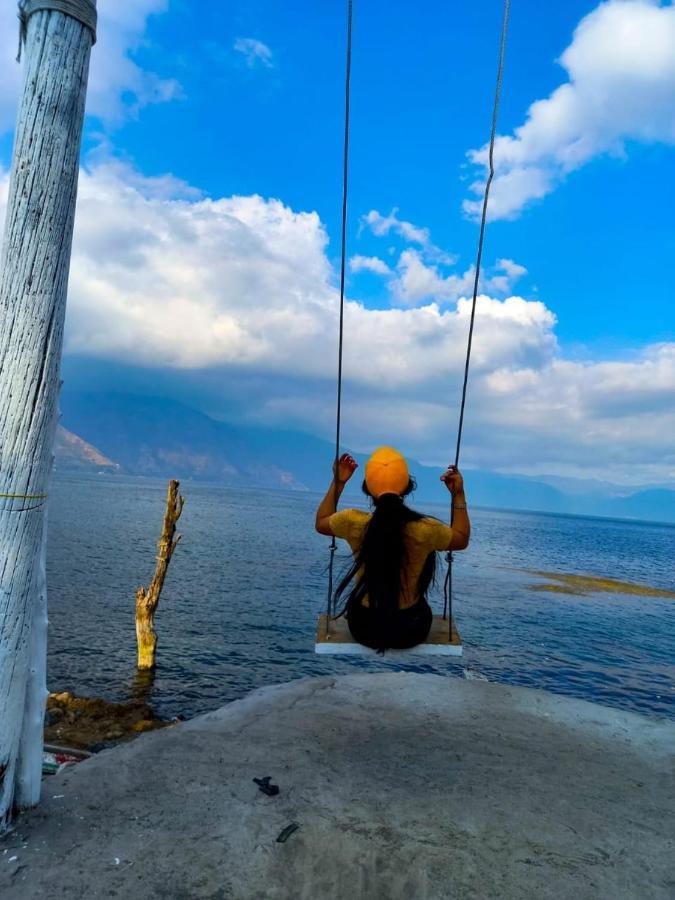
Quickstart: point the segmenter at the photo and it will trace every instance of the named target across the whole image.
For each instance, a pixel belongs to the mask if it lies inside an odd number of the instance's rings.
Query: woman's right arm
[[[352,476],[358,465],[350,454],[345,453],[341,455],[334,469],[334,478],[325,496],[317,509],[315,520],[316,531],[327,536],[332,536],[333,532],[330,526],[330,518],[336,511],[338,501],[347,483]]]
[[[471,528],[468,514],[466,496],[465,497],[463,478],[456,466],[449,466],[441,478],[452,495],[452,537],[448,550],[464,550],[469,545]]]

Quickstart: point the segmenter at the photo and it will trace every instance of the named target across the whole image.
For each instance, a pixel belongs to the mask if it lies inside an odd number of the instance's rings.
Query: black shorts
[[[410,607],[392,612],[380,613],[358,603],[350,606],[346,612],[349,629],[352,635],[358,643],[381,652],[387,649],[407,649],[424,642],[432,625],[433,615],[428,603],[423,600]]]

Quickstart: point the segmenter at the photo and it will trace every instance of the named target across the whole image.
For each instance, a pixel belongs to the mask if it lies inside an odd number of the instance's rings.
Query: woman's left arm
[[[336,511],[338,501],[347,483],[359,465],[351,455],[345,453],[340,457],[336,466],[334,465],[334,476],[328,491],[317,509],[315,523],[316,530],[321,534],[329,536],[334,536],[330,526],[330,518]]]
[[[470,540],[471,529],[464,489],[463,477],[455,465],[450,465],[441,478],[452,495],[452,538],[447,550],[463,550],[467,548]]]

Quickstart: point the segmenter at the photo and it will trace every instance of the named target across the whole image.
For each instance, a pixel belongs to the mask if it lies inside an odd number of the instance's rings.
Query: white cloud
[[[396,277],[389,283],[394,299],[399,303],[406,306],[413,306],[430,299],[440,303],[457,302],[462,296],[473,295],[475,276],[475,266],[470,266],[464,273],[443,275],[437,266],[426,264],[420,252],[414,249],[408,249],[401,253],[398,261]],[[479,287],[483,291],[500,294],[505,294],[511,291],[518,279],[528,272],[526,268],[508,259],[499,259],[490,273],[482,269]]]
[[[414,306],[427,299],[433,298],[441,302],[455,301],[463,294],[471,293],[473,289],[473,270],[469,269],[463,275],[454,275],[442,276],[436,266],[425,264],[419,251],[408,249],[401,252],[397,266],[397,277],[391,286],[394,298],[402,305]]]
[[[417,226],[410,222],[398,218],[398,208],[394,208],[386,217],[374,209],[360,219],[359,235],[366,227],[377,237],[386,237],[393,233],[409,244],[417,244],[425,261],[446,266],[453,265],[457,262],[457,257],[448,253],[431,242],[429,229]],[[388,252],[393,256],[396,252],[396,247],[390,247]]]
[[[251,68],[260,65],[269,68],[274,67],[272,50],[264,43],[256,39],[239,37],[234,42],[233,49],[244,56],[247,66]]]
[[[372,210],[361,219],[362,226],[368,226],[377,237],[386,237],[392,230],[410,243],[418,243],[420,248],[408,248],[401,251],[394,271],[380,257],[353,256],[350,260],[350,270],[355,273],[368,271],[387,278],[393,304],[404,306],[416,306],[423,302],[431,300],[442,305],[457,302],[462,296],[473,295],[475,276],[475,267],[471,266],[462,273],[446,273],[441,270],[455,264],[458,258],[443,251],[431,243],[429,230],[399,219],[397,215],[398,211],[395,207],[388,216],[383,216],[376,210]],[[490,293],[505,294],[510,292],[519,278],[528,273],[527,269],[510,259],[499,259],[490,273],[482,268],[480,290]],[[395,254],[395,248],[390,248],[390,253]]]
[[[518,280],[527,274],[527,269],[523,266],[507,258],[497,259],[493,274],[482,278],[481,283],[482,289],[487,291],[494,292],[501,294],[510,292]]]
[[[500,428],[500,450],[504,459],[527,458],[528,451],[534,472],[556,469],[560,474],[602,476],[627,483],[669,481],[675,477],[675,343],[649,346],[631,359],[583,363],[566,360],[556,355],[541,369],[494,370],[485,381],[485,389],[496,398],[500,396],[512,426],[503,428],[499,416],[492,415],[494,426]],[[475,460],[485,460],[489,455],[486,446],[475,448]]]
[[[144,69],[134,61],[133,54],[143,44],[149,17],[166,11],[169,0],[98,0],[98,40],[92,52],[87,99],[87,112],[108,126],[118,125],[126,118],[135,116],[139,109],[149,104],[170,101],[180,94],[180,86],[174,78],[164,78]],[[10,130],[15,123],[22,67],[15,62],[18,38],[18,23],[15,2],[3,2],[0,6],[0,132]]]
[[[523,266],[507,258],[497,259],[496,268],[503,271],[508,278],[517,279],[527,274],[527,269]]]
[[[419,227],[407,221],[398,218],[398,208],[393,208],[389,215],[384,216],[376,210],[372,210],[366,215],[361,218],[362,226],[366,226],[378,237],[386,236],[392,231],[411,243],[415,243],[426,247],[430,242],[429,229]]]
[[[364,271],[368,271],[375,274],[383,276],[387,276],[391,275],[391,269],[383,260],[378,257],[368,257],[360,255],[356,255],[350,258],[349,263],[350,271],[357,273]]]
[[[279,201],[254,196],[211,199],[195,196],[187,186],[168,178],[148,180],[118,164],[99,164],[81,175],[69,295],[65,352],[152,369],[181,371],[183,380],[203,375],[218,383],[219,402],[255,420],[329,434],[332,428],[338,309],[335,273],[328,260],[326,232],[316,212],[295,212]],[[581,363],[565,359],[555,341],[556,316],[542,303],[511,295],[502,300],[482,294],[478,299],[464,455],[465,465],[590,475],[632,482],[665,480],[675,474],[675,343],[648,347],[631,358]],[[423,459],[443,463],[453,440],[471,304],[465,296],[449,309],[432,302],[416,308],[371,309],[349,297],[345,313],[344,442],[362,450],[390,440]],[[500,276],[517,278],[523,268],[502,259]],[[0,183],[3,206],[7,178]]]
[[[489,212],[491,219],[515,218],[527,204],[548,194],[571,172],[602,154],[624,155],[629,141],[675,143],[675,6],[656,0],[608,0],[582,19],[560,61],[569,78],[546,98],[534,102],[529,108],[526,120],[512,135],[498,137],[495,147],[496,176],[493,184]],[[482,167],[487,165],[487,147],[468,153],[472,162]],[[474,217],[480,214],[481,200],[468,199],[464,204],[465,211]],[[475,193],[482,195],[483,180],[471,186]]]

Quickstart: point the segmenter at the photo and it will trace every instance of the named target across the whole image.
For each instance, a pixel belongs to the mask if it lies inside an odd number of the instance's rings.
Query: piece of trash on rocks
[[[262,778],[253,778],[253,782],[257,784],[260,790],[268,796],[274,796],[279,794],[279,787],[271,783],[271,776],[266,776]]]
[[[42,756],[42,775],[55,775],[67,766],[71,766],[88,758],[92,755],[86,750],[81,750],[71,749],[67,747],[58,747],[53,744],[45,744]]]
[[[81,761],[83,757],[77,757],[71,754],[63,752],[43,752],[42,771],[43,775],[51,775],[56,774],[66,767],[77,763]]]
[[[282,843],[286,842],[289,837],[296,831],[300,828],[299,824],[295,823],[291,823],[283,829],[279,834],[276,840],[276,842]]]
[[[114,863],[115,865],[119,865],[120,863],[120,858],[115,857],[114,859]]]
[[[52,798],[53,800],[66,798],[65,797],[65,795],[53,795]]]
[[[17,856],[13,856],[9,858],[8,862],[10,862],[10,863],[15,861],[19,858]]]

